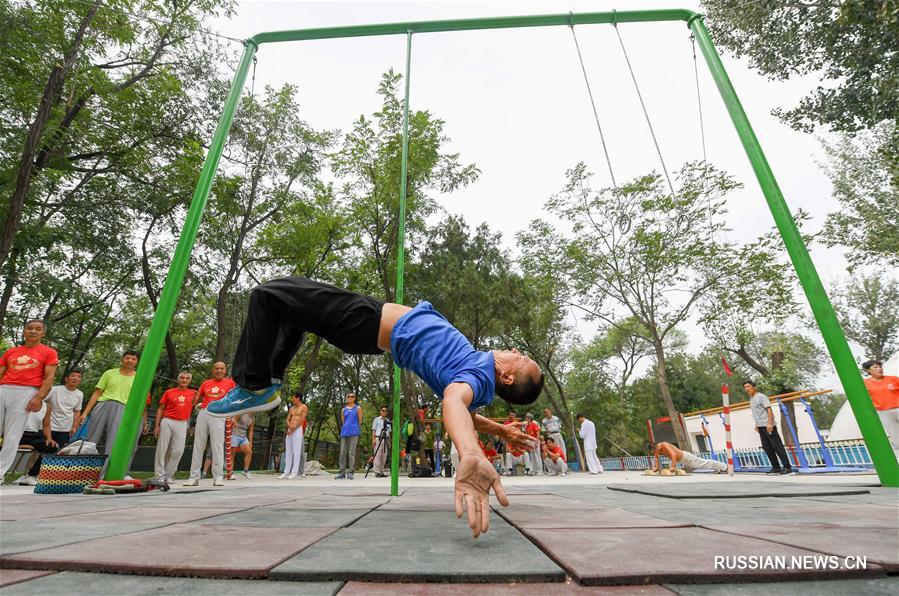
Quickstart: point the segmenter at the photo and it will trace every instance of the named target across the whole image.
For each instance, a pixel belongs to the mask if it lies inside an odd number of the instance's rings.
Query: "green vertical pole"
[[[695,15],[688,20],[688,26],[694,34],[745,149],[825,342],[863,436],[876,471],[883,486],[899,487],[899,466],[886,434],[863,382],[837,318],[799,231],[763,152],[700,15]]]
[[[140,421],[145,407],[145,400],[151,386],[161,352],[165,336],[168,331],[205,208],[210,190],[250,64],[257,48],[255,42],[247,41],[245,48],[201,172],[185,221],[148,335],[110,457],[106,479],[123,479],[139,432]]]
[[[407,32],[403,123],[399,204],[398,224],[396,301],[401,305],[404,301],[404,262],[405,218],[407,189],[409,130],[409,108],[412,32],[410,28]],[[398,496],[399,445],[401,406],[400,394],[401,390],[401,369],[394,364],[394,410],[393,414],[394,428],[392,437],[391,476],[391,496]]]

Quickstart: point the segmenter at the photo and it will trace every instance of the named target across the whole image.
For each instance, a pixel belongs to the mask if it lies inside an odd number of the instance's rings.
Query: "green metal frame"
[[[867,392],[842,330],[806,247],[768,163],[700,15],[685,9],[655,10],[521,16],[416,22],[294,30],[261,33],[248,39],[201,173],[149,332],[131,392],[109,462],[107,478],[122,479],[138,432],[146,394],[150,388],[190,258],[211,186],[250,64],[259,46],[264,43],[366,36],[406,35],[406,67],[397,277],[397,302],[403,302],[404,226],[408,148],[408,115],[412,34],[419,33],[515,28],[670,21],[684,21],[695,37],[750,161],[844,388],[882,485],[899,488],[899,464]],[[398,494],[399,429],[396,425],[393,440],[391,495]],[[394,368],[394,420],[398,423],[400,414],[400,372]]]

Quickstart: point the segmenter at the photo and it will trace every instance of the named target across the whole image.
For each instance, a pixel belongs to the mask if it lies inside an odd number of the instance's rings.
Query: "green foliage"
[[[848,248],[847,256],[852,268],[864,265],[899,267],[899,193],[899,125],[893,122],[884,124],[871,131],[860,134],[853,138],[845,136],[834,143],[825,143],[827,158],[825,169],[833,184],[833,194],[840,204],[840,210],[828,215],[823,232],[824,241],[829,246],[841,245]]]
[[[834,130],[852,133],[881,123],[899,121],[899,42],[899,4],[893,0],[821,0],[814,2],[799,0],[753,1],[736,0],[702,0],[714,41],[740,57],[748,57],[751,66],[770,78],[786,79],[796,75],[817,74],[829,84],[817,88],[794,108],[778,114],[795,129],[808,130],[819,124],[830,126]]]
[[[847,337],[865,348],[867,358],[887,361],[899,347],[899,282],[885,277],[882,272],[867,276],[852,276],[845,285],[834,289],[834,306],[837,311],[843,330]]]

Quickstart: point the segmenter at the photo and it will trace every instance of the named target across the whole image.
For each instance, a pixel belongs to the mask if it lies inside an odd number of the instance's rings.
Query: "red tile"
[[[0,587],[5,587],[55,573],[54,571],[25,570],[23,569],[0,569]]]
[[[182,575],[202,577],[224,577],[241,578],[264,577],[268,570],[332,532],[334,528],[295,528],[263,532],[249,531],[244,527],[189,525],[175,525],[107,538],[95,539],[75,544],[21,554],[4,558],[4,564],[27,568],[86,571],[113,571],[125,573],[147,573],[159,575]]]
[[[477,584],[420,584],[359,582],[351,581],[339,592],[340,596],[393,596],[400,594],[411,596],[457,596],[461,594],[476,594],[480,596],[503,596],[516,594],[539,594],[543,596],[560,596],[571,594],[622,595],[670,596],[672,592],[659,585],[611,587],[584,587],[573,583]]]

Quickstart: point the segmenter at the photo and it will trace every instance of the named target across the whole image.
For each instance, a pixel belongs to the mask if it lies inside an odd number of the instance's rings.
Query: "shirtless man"
[[[426,301],[412,307],[385,302],[302,277],[289,277],[269,281],[251,290],[246,320],[234,358],[234,378],[238,385],[223,399],[210,405],[209,414],[225,417],[251,411],[264,411],[278,406],[278,392],[287,367],[293,359],[308,330],[349,354],[378,354],[389,352],[396,364],[417,374],[441,400],[445,425],[461,456],[455,483],[456,516],[461,517],[467,507],[469,525],[475,538],[489,529],[489,491],[493,489],[500,504],[509,505],[498,474],[477,444],[475,431],[491,433],[522,449],[531,449],[533,440],[514,425],[504,426],[477,414],[478,408],[491,404],[495,393],[510,403],[524,405],[534,402],[542,391],[544,379],[539,365],[517,350],[476,351],[467,339]]]
[[[677,463],[680,462],[683,466],[687,473],[697,469],[709,469],[719,473],[727,472],[727,465],[720,461],[704,459],[698,457],[691,453],[683,451],[677,447],[667,442],[660,442],[655,445],[653,452],[654,454],[654,464],[649,470],[661,475],[677,475]],[[661,454],[666,455],[670,461],[669,467],[666,474],[661,470],[660,459]]]
[[[292,398],[293,405],[289,408],[287,419],[287,426],[285,438],[285,465],[284,472],[278,478],[285,479],[293,479],[305,472],[299,469],[303,450],[303,425],[308,413],[308,407],[303,401],[302,392],[296,391]]]

